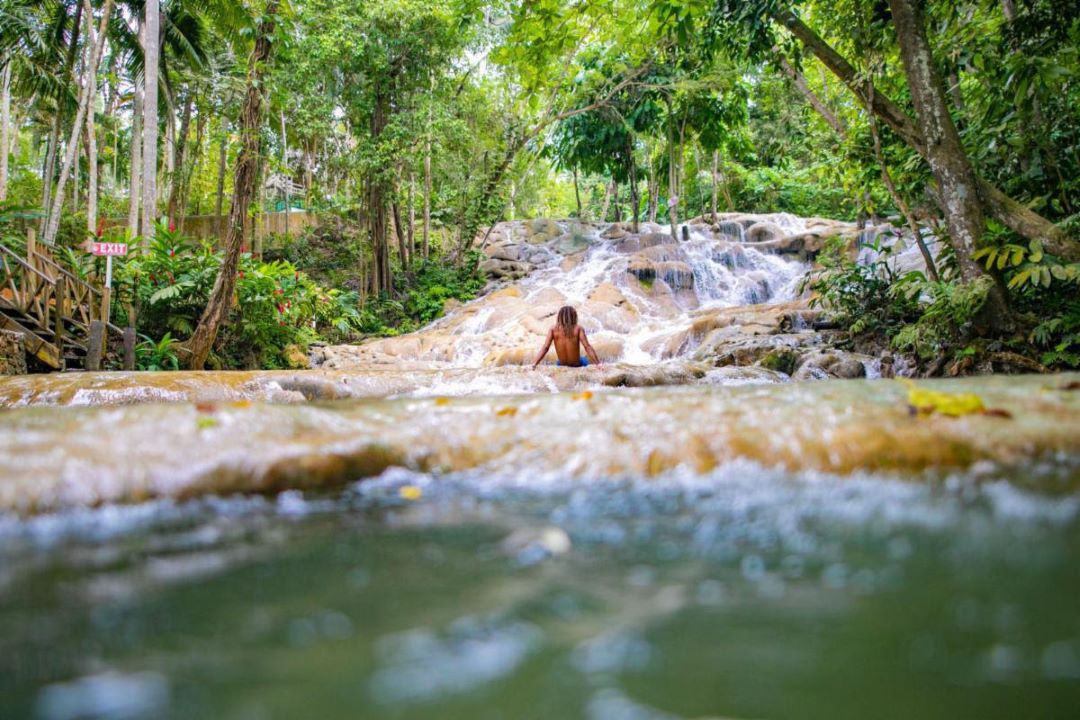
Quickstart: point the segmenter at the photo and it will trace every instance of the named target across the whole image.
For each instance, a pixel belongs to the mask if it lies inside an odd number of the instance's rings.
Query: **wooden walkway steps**
[[[102,290],[83,280],[58,264],[45,246],[35,243],[32,235],[28,238],[26,254],[21,254],[0,243],[0,328],[22,334],[26,353],[53,370],[78,369],[98,369],[87,367],[89,357],[92,366],[102,352],[91,353],[90,340],[92,327],[96,325],[123,337],[126,331],[112,324],[100,324],[103,319]],[[133,359],[125,358],[125,365],[133,365]]]

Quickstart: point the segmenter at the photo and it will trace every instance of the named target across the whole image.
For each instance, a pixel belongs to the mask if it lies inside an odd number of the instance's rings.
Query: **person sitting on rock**
[[[547,354],[553,342],[558,360],[556,365],[570,367],[587,367],[590,361],[595,365],[599,365],[600,361],[595,351],[589,342],[584,329],[579,326],[576,310],[571,306],[564,306],[558,312],[556,324],[549,330],[545,342],[532,367],[535,369]],[[581,357],[581,347],[585,347],[586,358]]]

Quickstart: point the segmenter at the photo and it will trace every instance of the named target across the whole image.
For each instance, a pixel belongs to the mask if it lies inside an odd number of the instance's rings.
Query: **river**
[[[927,390],[977,394],[989,412],[955,417],[911,413],[907,386],[877,376],[877,359],[843,354],[831,364],[819,359],[837,351],[797,291],[806,256],[763,251],[807,230],[806,220],[776,221],[781,241],[694,230],[689,245],[673,248],[602,229],[579,236],[565,226],[517,224],[491,243],[506,284],[415,335],[316,351],[321,368],[298,372],[75,374],[0,379],[0,629],[0,717],[77,718],[836,718],[1072,718],[1080,696],[1080,413],[1079,374],[920,381]],[[545,315],[564,301],[580,305],[583,323],[607,361],[602,369],[520,368],[537,346]],[[761,366],[777,350],[799,356],[791,373]],[[841,361],[857,379],[836,378]]]

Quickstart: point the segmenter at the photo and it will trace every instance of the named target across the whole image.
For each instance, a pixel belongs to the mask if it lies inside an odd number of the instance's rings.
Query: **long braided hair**
[[[571,335],[577,323],[578,319],[577,313],[573,306],[564,306],[558,311],[557,320],[557,324],[565,335]]]

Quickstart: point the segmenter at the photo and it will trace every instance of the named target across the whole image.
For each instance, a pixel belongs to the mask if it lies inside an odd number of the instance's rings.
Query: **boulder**
[[[794,380],[811,380],[833,378],[861,378],[866,376],[864,361],[869,361],[871,358],[837,350],[811,352],[800,360],[798,368],[793,375]]]
[[[754,243],[782,239],[785,234],[782,228],[772,222],[762,221],[751,225],[745,232],[745,241]]]

